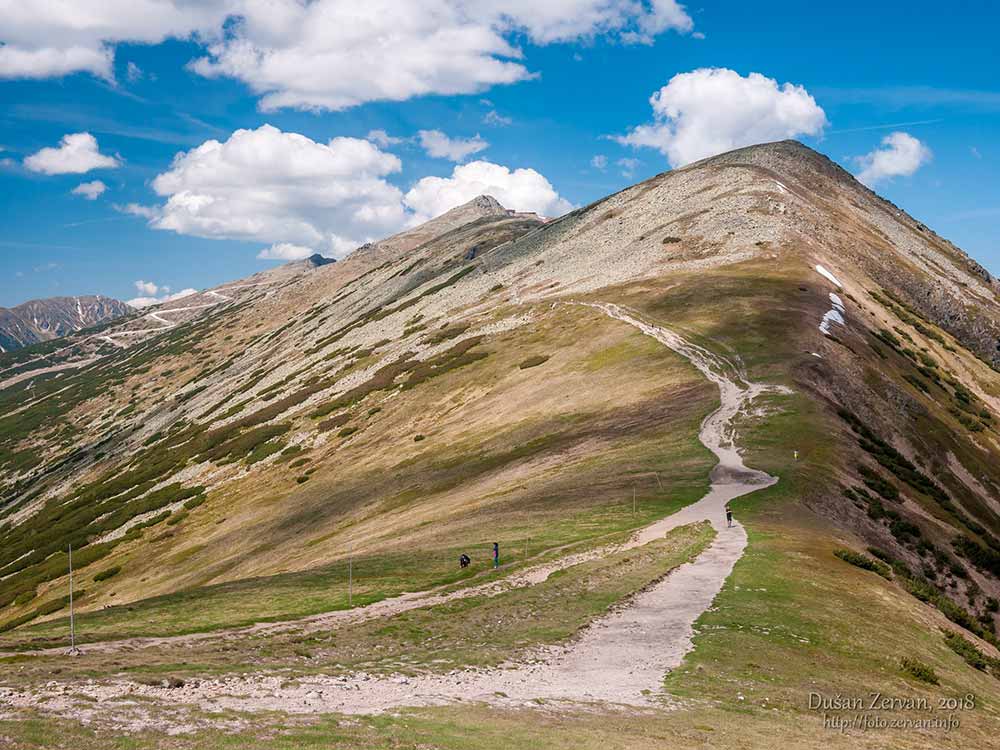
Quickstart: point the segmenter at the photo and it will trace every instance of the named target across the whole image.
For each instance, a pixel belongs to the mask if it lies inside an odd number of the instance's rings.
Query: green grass
[[[279,661],[290,656],[296,645],[308,645],[313,659],[308,670],[361,670],[419,673],[471,666],[480,667],[495,666],[529,648],[563,641],[618,602],[698,555],[715,537],[710,525],[703,523],[676,529],[663,538],[640,548],[555,572],[545,582],[494,596],[467,597],[433,607],[412,610],[387,619],[375,620],[333,632],[267,640],[266,653]]]
[[[166,635],[207,631],[269,621],[292,619],[347,607],[347,561],[343,561],[304,572],[282,574],[187,590],[95,612],[77,614],[78,642],[139,636]],[[633,529],[672,512],[698,498],[704,489],[700,483],[661,495],[641,497],[637,514],[632,514],[631,499],[566,514],[543,525],[514,519],[506,529],[494,524],[492,533],[501,543],[507,565],[504,572],[515,570],[529,560],[544,559],[554,550],[567,551],[623,538]],[[475,549],[488,550],[490,540],[482,536],[459,546],[413,548],[409,551],[362,555],[354,558],[354,601],[357,606],[409,591],[468,581],[488,570],[487,553],[476,554]],[[44,646],[48,642],[62,644],[69,623],[58,620],[23,628],[0,639],[0,648]],[[463,551],[473,553],[475,564],[462,571],[455,562]]]

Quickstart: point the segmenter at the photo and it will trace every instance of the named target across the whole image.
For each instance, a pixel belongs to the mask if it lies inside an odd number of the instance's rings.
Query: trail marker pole
[[[76,655],[80,653],[75,644],[75,625],[74,602],[73,579],[72,554],[72,545],[69,543],[68,548],[69,574],[69,600],[70,612],[71,646],[69,651],[69,655]]]
[[[349,609],[353,608],[353,543],[349,555]]]

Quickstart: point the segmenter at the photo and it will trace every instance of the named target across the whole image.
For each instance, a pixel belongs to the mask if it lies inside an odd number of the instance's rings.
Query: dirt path
[[[749,382],[739,365],[684,339],[673,331],[646,322],[615,304],[588,305],[639,330],[685,357],[720,389],[720,406],[704,419],[698,437],[720,460],[712,472],[710,492],[695,503],[636,532],[627,542],[576,554],[495,581],[444,594],[406,594],[357,610],[335,612],[289,623],[265,624],[223,634],[227,637],[291,628],[318,629],[383,617],[468,596],[497,594],[515,587],[539,584],[556,571],[618,551],[643,545],[682,525],[708,520],[718,532],[714,541],[694,562],[687,563],[616,610],[596,621],[570,643],[539,650],[529,662],[485,670],[468,670],[411,678],[377,678],[362,673],[346,677],[311,677],[291,684],[279,677],[256,675],[210,680],[172,690],[124,682],[86,686],[82,692],[101,702],[109,700],[130,702],[133,695],[195,705],[205,710],[282,711],[293,713],[322,713],[373,714],[405,706],[437,705],[464,700],[522,704],[538,699],[577,702],[599,701],[644,707],[664,700],[662,682],[665,674],[679,665],[691,646],[694,621],[711,605],[746,546],[746,533],[738,523],[726,527],[724,509],[730,500],[776,483],[776,478],[746,467],[733,441],[735,418],[748,410],[754,399],[765,392],[788,392],[781,387]],[[144,639],[89,645],[88,649],[112,649],[220,637],[219,632],[174,638]],[[4,698],[15,705],[38,705],[39,694],[16,693]],[[61,695],[55,689],[44,705],[58,710]]]

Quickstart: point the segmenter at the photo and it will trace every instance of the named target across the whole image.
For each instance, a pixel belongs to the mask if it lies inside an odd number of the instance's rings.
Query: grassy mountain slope
[[[65,644],[65,544],[75,544],[83,642],[222,630],[218,637],[185,642],[183,659],[168,642],[145,644],[140,656],[96,650],[65,666],[67,681],[117,672],[185,676],[246,671],[445,670],[471,663],[497,663],[529,646],[567,637],[539,590],[529,629],[482,637],[490,617],[514,599],[422,609],[340,634],[267,633],[233,638],[225,629],[268,620],[289,620],[431,587],[481,579],[491,542],[500,541],[506,572],[613,540],[700,497],[715,459],[697,440],[698,426],[719,395],[688,362],[634,330],[575,302],[613,301],[742,363],[748,379],[789,386],[793,396],[774,396],[742,425],[738,441],[750,464],[781,478],[779,483],[733,504],[750,533],[750,546],[712,609],[700,619],[695,651],[665,683],[684,709],[622,725],[502,709],[423,709],[410,721],[366,720],[315,735],[328,746],[427,742],[462,748],[516,729],[532,745],[558,747],[569,732],[578,747],[610,740],[641,748],[667,736],[678,746],[738,746],[777,736],[787,745],[847,745],[852,735],[827,731],[805,696],[810,691],[977,697],[954,740],[986,747],[1000,703],[995,631],[1000,590],[1000,377],[995,370],[1000,313],[994,280],[965,255],[817,154],[794,142],[738,150],[662,175],[547,224],[480,201],[446,222],[363,248],[336,265],[275,271],[216,291],[227,299],[181,313],[192,317],[77,369],[41,374],[1,390],[0,650]],[[595,578],[596,599],[611,603],[659,576],[651,560],[631,579]],[[23,682],[45,679],[54,655],[15,656]],[[940,734],[891,735],[903,747],[939,746]],[[933,666],[938,685],[919,681],[902,659]],[[223,747],[210,728],[191,742]],[[463,572],[454,563],[463,550],[474,560]],[[261,720],[243,726],[261,743]],[[358,576],[348,593],[347,559]]]

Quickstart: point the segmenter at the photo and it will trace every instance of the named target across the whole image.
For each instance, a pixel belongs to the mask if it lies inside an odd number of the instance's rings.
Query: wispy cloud
[[[57,123],[104,135],[113,135],[129,138],[181,145],[199,145],[205,140],[203,132],[191,133],[153,127],[136,127],[125,125],[113,119],[81,111],[43,105],[27,104],[18,104],[8,110],[8,115],[21,120]]]
[[[513,121],[512,118],[500,114],[495,110],[490,110],[483,116],[482,120],[484,124],[497,127],[505,127],[511,125]]]
[[[98,223],[103,223],[111,221],[117,221],[124,220],[125,216],[111,216],[107,217],[103,217],[67,223],[62,225],[63,228],[71,228]]]
[[[841,103],[845,102],[879,104],[886,106],[899,108],[911,106],[957,106],[974,109],[987,110],[1000,110],[1000,91],[940,88],[925,86],[889,86],[869,88],[816,88],[813,93],[823,101]]]
[[[932,119],[873,125],[827,131],[826,135],[830,135],[869,131],[888,129],[894,129],[902,127],[907,127],[940,123],[945,120],[942,118]]]

